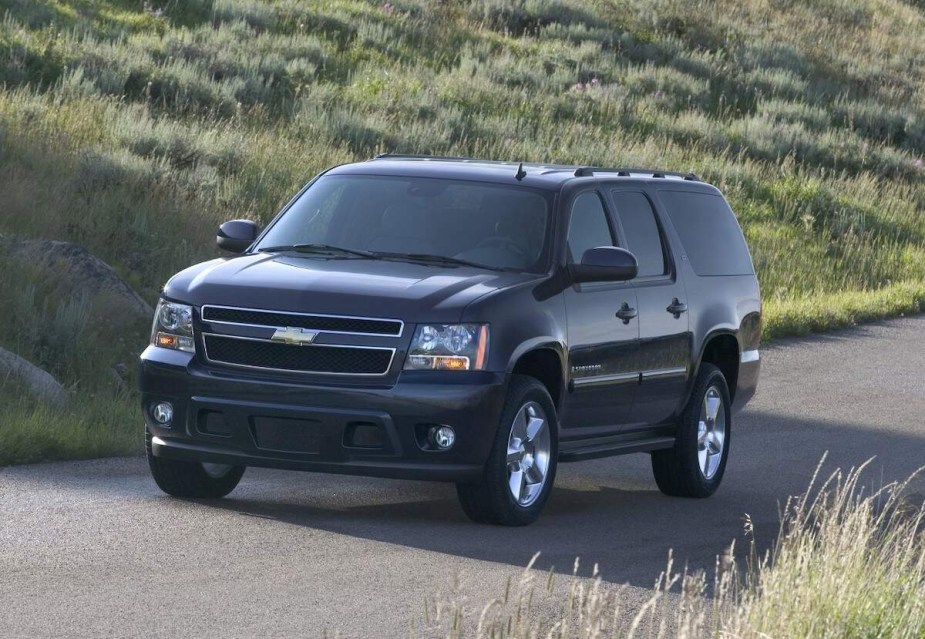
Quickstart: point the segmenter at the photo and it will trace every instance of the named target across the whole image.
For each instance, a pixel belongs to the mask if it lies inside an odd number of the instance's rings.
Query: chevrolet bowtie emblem
[[[311,344],[317,336],[319,332],[295,327],[277,328],[270,341],[283,343],[291,345],[300,345]]]

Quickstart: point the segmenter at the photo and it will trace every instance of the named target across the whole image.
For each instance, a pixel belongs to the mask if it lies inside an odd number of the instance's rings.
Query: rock
[[[11,255],[49,271],[58,279],[60,295],[77,295],[88,298],[97,307],[105,308],[113,321],[136,320],[150,320],[154,311],[110,266],[83,248],[70,242],[46,240],[20,240],[12,243],[9,250]]]
[[[69,402],[69,397],[65,388],[50,374],[15,354],[0,348],[0,379],[11,378],[26,386],[35,397],[47,404],[60,408],[66,407]]]

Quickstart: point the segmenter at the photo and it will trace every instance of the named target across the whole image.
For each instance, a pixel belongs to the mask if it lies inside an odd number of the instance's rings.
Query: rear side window
[[[701,276],[736,275],[753,275],[754,271],[744,237],[732,211],[722,196],[706,193],[660,190],[659,196],[679,236],[694,271]]]
[[[636,256],[638,264],[638,277],[644,277],[666,275],[666,263],[661,234],[650,202],[644,194],[636,192],[611,191],[625,236],[626,248]]]
[[[613,238],[603,203],[599,195],[595,192],[586,192],[578,196],[573,203],[568,232],[568,245],[573,263],[580,263],[585,252],[590,249],[602,246],[613,246]]]

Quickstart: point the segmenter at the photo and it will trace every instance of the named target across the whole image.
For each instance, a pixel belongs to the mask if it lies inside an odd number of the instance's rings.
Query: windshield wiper
[[[371,258],[377,257],[377,255],[367,251],[345,248],[327,244],[309,243],[264,247],[259,248],[257,252],[277,252],[292,251],[304,253],[317,253],[347,255]]]
[[[379,257],[436,263],[441,264],[461,266],[468,266],[482,269],[497,270],[512,270],[507,268],[491,266],[453,257],[434,254],[413,253],[409,254],[393,252],[386,252],[376,251],[374,255]]]

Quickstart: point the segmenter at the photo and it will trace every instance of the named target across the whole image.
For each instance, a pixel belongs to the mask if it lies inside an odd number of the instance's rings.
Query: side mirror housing
[[[240,219],[228,221],[220,225],[217,233],[216,240],[217,246],[221,249],[234,253],[242,253],[253,243],[259,233],[259,228],[253,221]]]
[[[591,248],[584,253],[580,264],[574,264],[569,267],[572,283],[625,281],[635,278],[638,272],[638,264],[634,255],[625,249],[609,246]]]

